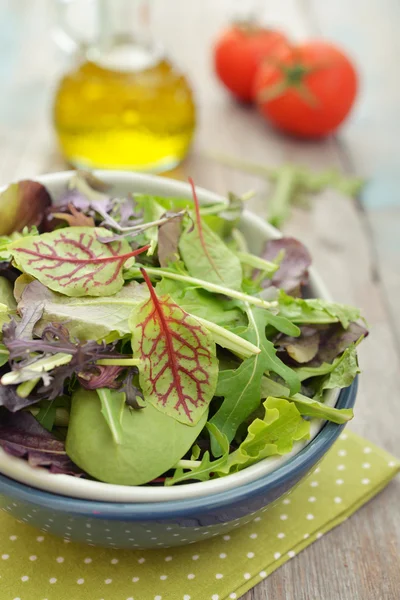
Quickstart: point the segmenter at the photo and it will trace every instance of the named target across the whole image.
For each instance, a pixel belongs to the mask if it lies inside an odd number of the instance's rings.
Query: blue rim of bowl
[[[71,498],[42,491],[15,481],[0,474],[0,493],[23,502],[33,503],[43,508],[51,509],[56,512],[66,513],[95,518],[105,518],[113,520],[128,520],[132,521],[155,520],[160,521],[170,519],[194,516],[229,506],[235,506],[252,497],[266,492],[270,492],[279,487],[286,481],[296,477],[297,472],[305,472],[315,464],[323,456],[340,434],[345,426],[327,422],[316,437],[307,446],[291,459],[277,469],[256,480],[234,489],[221,492],[205,497],[183,500],[153,503],[117,503],[87,500]],[[340,392],[336,408],[352,408],[355,402],[358,385],[357,377],[351,385]]]

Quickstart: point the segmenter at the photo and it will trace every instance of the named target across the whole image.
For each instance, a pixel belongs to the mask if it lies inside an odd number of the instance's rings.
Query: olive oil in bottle
[[[195,128],[195,108],[191,90],[185,77],[176,70],[155,45],[149,42],[148,33],[138,8],[144,5],[136,0],[127,2],[98,0],[100,31],[98,38],[79,52],[75,67],[62,78],[57,89],[54,104],[54,124],[60,147],[66,160],[75,167],[86,168],[121,169],[160,172],[168,170],[180,163],[187,153]]]

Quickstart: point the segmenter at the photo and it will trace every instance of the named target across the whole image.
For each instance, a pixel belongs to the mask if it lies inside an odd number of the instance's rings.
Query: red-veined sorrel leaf
[[[10,250],[17,265],[21,270],[37,279],[49,288],[69,296],[109,296],[119,291],[123,285],[122,267],[127,259],[147,250],[148,246],[132,251],[126,239],[106,244],[99,241],[98,237],[106,237],[111,235],[109,231],[103,228],[69,227],[38,236],[23,238],[10,245]]]
[[[45,216],[46,209],[51,206],[51,198],[48,192],[44,186],[38,182],[28,180],[24,180],[10,185],[0,194],[0,235],[9,235],[16,231],[22,231],[25,227],[40,226]]]
[[[215,392],[218,372],[218,361],[216,357],[215,344],[211,336],[197,320],[182,309],[167,294],[158,297],[152,286],[147,273],[142,269],[142,273],[150,292],[150,299],[142,303],[131,315],[132,346],[134,355],[142,359],[139,368],[139,379],[145,400],[151,403],[159,410],[187,425],[195,425],[204,413]]]

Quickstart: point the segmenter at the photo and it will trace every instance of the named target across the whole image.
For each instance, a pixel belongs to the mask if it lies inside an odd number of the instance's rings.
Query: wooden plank
[[[398,301],[400,290],[400,176],[399,162],[400,150],[400,120],[398,108],[400,101],[400,84],[398,78],[391,75],[390,64],[396,64],[400,57],[400,39],[398,35],[398,24],[400,17],[400,3],[396,0],[383,0],[377,3],[372,0],[355,0],[350,11],[346,2],[342,0],[326,4],[311,0],[306,3],[319,31],[345,48],[353,56],[360,74],[361,91],[354,113],[340,136],[341,149],[345,162],[350,162],[358,172],[367,176],[369,181],[361,200],[372,235],[381,278],[396,339],[400,339],[400,317],[398,309]]]
[[[316,265],[328,283],[335,299],[361,306],[374,333],[361,349],[360,358],[364,372],[353,429],[394,451],[398,446],[397,424],[398,420],[397,396],[400,382],[395,342],[386,308],[384,291],[377,276],[376,257],[357,204],[331,191],[316,199],[312,213],[297,212],[284,231],[304,240],[312,251]],[[247,599],[276,598],[296,598],[353,599],[392,598],[399,583],[397,554],[386,555],[385,548],[390,537],[392,546],[397,546],[399,538],[398,520],[399,512],[394,499],[399,490],[399,483],[393,485],[378,499],[325,539],[323,545],[310,548],[247,595]],[[343,157],[334,139],[319,143],[306,144],[281,138],[261,122],[255,113],[230,101],[204,68],[204,95],[207,99],[207,119],[201,122],[199,139],[196,149],[198,154],[211,147],[246,159],[265,160],[266,164],[275,164],[288,160],[300,162],[317,169],[343,165]],[[196,154],[186,165],[187,172],[194,173],[200,184],[223,192],[233,188],[240,193],[251,187],[269,193],[260,181],[218,167]],[[285,11],[288,27],[299,34],[312,33],[312,22],[307,13],[297,12],[292,4],[292,12]],[[265,214],[265,202],[260,195],[251,205],[260,214]],[[377,398],[385,399],[386,411],[377,406]],[[207,31],[200,34],[206,49]],[[335,574],[343,572],[345,576],[337,578]],[[371,538],[375,542],[371,552]]]

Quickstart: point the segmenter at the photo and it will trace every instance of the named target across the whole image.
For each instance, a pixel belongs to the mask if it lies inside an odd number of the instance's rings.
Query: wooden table
[[[400,3],[396,0],[336,0],[332,3],[313,0],[262,1],[264,21],[282,27],[297,40],[322,35],[340,44],[354,56],[361,73],[361,94],[351,119],[339,135],[317,143],[305,143],[284,138],[267,127],[254,111],[231,102],[212,74],[210,54],[212,40],[227,20],[233,2],[222,0],[155,0],[155,28],[178,64],[191,76],[199,106],[199,126],[193,152],[182,169],[183,176],[190,173],[198,184],[221,193],[233,190],[239,194],[253,188],[259,192],[250,207],[265,216],[268,190],[262,181],[217,165],[204,156],[210,149],[275,166],[289,160],[314,168],[337,167],[347,174],[353,172],[368,177],[369,183],[360,201],[352,201],[334,192],[325,192],[315,199],[312,212],[296,211],[284,231],[303,240],[311,250],[317,267],[337,300],[360,306],[369,321],[371,334],[359,351],[363,372],[354,421],[350,428],[399,455],[400,397],[399,341],[400,337],[400,125],[399,117],[400,91],[398,80]],[[0,0],[0,184],[66,168],[52,138],[50,109],[55,83],[67,64],[51,41],[51,3],[44,0]],[[377,497],[345,523],[285,565],[245,596],[245,600],[397,600],[400,596],[400,482],[397,478]]]

